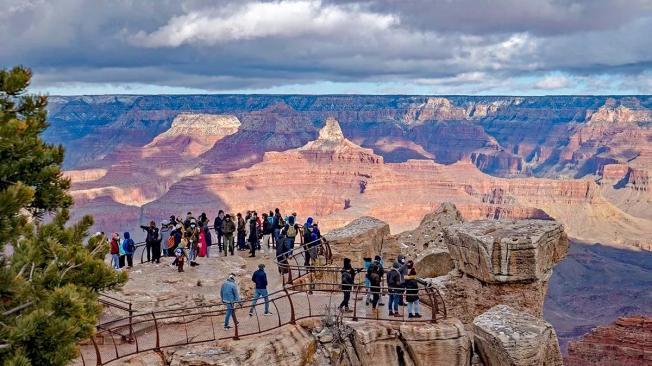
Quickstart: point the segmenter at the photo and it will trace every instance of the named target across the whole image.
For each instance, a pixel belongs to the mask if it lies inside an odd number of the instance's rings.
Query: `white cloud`
[[[571,83],[567,77],[558,75],[549,75],[534,84],[534,87],[537,89],[551,90],[562,89],[569,87]]]
[[[232,41],[245,40],[267,37],[295,37],[309,35],[329,36],[344,32],[367,32],[386,29],[397,23],[397,18],[391,15],[367,12],[357,5],[340,6],[336,5],[324,5],[320,0],[304,0],[298,1],[285,0],[265,3],[246,3],[228,13],[215,10],[206,12],[192,11],[184,15],[174,17],[165,25],[150,33],[140,31],[130,39],[134,44],[150,47],[175,47],[190,43],[203,43],[208,45]]]

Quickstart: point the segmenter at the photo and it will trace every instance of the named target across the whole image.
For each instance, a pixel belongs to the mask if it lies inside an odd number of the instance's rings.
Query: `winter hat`
[[[378,255],[377,254],[374,258],[374,260],[379,262],[381,261],[381,257]]]
[[[265,264],[261,263],[258,265],[259,270],[260,269],[264,269],[265,268]]]

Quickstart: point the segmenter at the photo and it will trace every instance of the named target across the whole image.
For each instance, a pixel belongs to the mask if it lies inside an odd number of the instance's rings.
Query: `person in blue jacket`
[[[123,251],[124,251],[128,267],[131,268],[133,267],[133,256],[136,248],[133,239],[131,239],[130,234],[129,232],[124,232],[122,246]]]
[[[253,316],[256,303],[259,298],[263,296],[264,302],[264,314],[262,315],[269,316],[273,314],[269,310],[269,303],[267,285],[268,285],[267,278],[265,271],[264,272],[265,265],[261,263],[258,266],[258,270],[255,271],[252,276],[252,280],[255,284],[255,295],[250,308],[249,312],[249,316]]]
[[[227,309],[224,322],[224,329],[227,330],[231,328],[229,324],[230,319],[234,312],[234,304],[239,302],[240,298],[238,288],[235,282],[235,274],[231,273],[227,279],[223,284],[220,292],[222,301],[226,306]],[[239,323],[235,319],[236,324]]]

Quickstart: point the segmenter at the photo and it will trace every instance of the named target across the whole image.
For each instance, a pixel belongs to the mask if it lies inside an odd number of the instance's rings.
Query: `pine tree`
[[[64,156],[63,147],[45,143],[39,136],[47,127],[47,97],[26,94],[32,74],[28,68],[16,67],[10,70],[0,70],[0,365],[65,365],[78,355],[77,342],[92,336],[101,309],[97,301],[98,291],[119,288],[126,280],[125,275],[117,273],[104,262],[108,249],[108,240],[103,236],[98,235],[88,238],[88,231],[94,222],[90,216],[83,217],[77,224],[67,225],[72,199],[68,193],[70,182],[62,176],[61,167]]]

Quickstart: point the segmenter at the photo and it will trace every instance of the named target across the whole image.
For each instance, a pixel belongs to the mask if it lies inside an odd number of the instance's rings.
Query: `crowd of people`
[[[233,256],[236,250],[249,252],[249,257],[256,257],[256,252],[261,250],[267,259],[274,250],[279,272],[283,275],[289,271],[288,258],[292,256],[297,241],[301,242],[305,268],[314,265],[319,253],[321,234],[318,224],[310,216],[303,225],[298,223],[296,212],[284,217],[278,208],[260,215],[255,211],[247,211],[244,216],[240,213],[233,215],[220,210],[210,226],[208,217],[204,212],[196,218],[189,211],[183,219],[172,215],[157,226],[155,222],[140,226],[146,236],[142,255],[145,262],[160,263],[162,257],[173,257],[172,265],[180,272],[184,272],[184,266],[187,260],[191,267],[199,265],[197,258],[214,255]],[[378,255],[373,258],[364,258],[363,268],[354,268],[349,258],[344,258],[340,272],[343,299],[339,306],[340,311],[350,312],[350,297],[356,283],[356,275],[364,272],[365,304],[371,307],[373,316],[378,317],[379,307],[384,305],[381,297],[388,295],[388,316],[401,317],[398,306],[407,306],[408,318],[420,318],[418,285],[414,263],[399,255],[388,270],[382,258]],[[113,233],[110,241],[112,266],[118,270],[124,267],[132,267],[136,244],[128,231],[122,237],[117,233]],[[255,292],[249,312],[252,317],[259,298],[264,300],[264,316],[270,315],[265,265],[261,263],[252,276],[255,287]],[[220,290],[220,295],[227,308],[224,325],[228,330],[235,305],[241,302],[234,274],[230,274]],[[381,285],[386,277],[386,286]],[[217,253],[210,251],[218,248]]]
[[[287,257],[291,256],[297,241],[305,243],[304,265],[309,266],[317,256],[317,248],[321,234],[317,223],[310,216],[303,225],[299,224],[296,212],[284,217],[277,208],[259,216],[256,211],[247,211],[244,216],[240,213],[233,215],[220,210],[212,223],[212,231],[207,216],[204,212],[196,218],[189,211],[183,219],[174,215],[161,222],[159,227],[154,221],[140,227],[146,234],[143,258],[145,262],[160,263],[161,257],[174,257],[172,265],[176,266],[179,272],[183,272],[186,261],[192,266],[199,265],[197,257],[210,257],[212,248],[218,247],[218,255],[233,256],[236,250],[249,252],[249,257],[256,257],[256,252],[261,251],[265,257],[269,257],[272,249],[279,263],[287,263]],[[136,245],[129,232],[125,232],[121,240],[120,233],[113,233],[110,242],[111,246],[112,266],[118,270],[133,266],[133,256],[136,250]],[[278,269],[283,271],[282,265]]]

